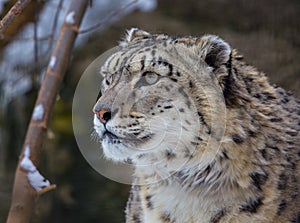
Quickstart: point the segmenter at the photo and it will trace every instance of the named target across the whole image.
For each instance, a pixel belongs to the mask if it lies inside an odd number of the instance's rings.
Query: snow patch
[[[28,145],[25,147],[24,156],[20,164],[21,167],[28,172],[27,176],[30,183],[33,188],[37,191],[39,191],[45,187],[46,187],[50,186],[50,182],[41,175],[35,166],[30,159],[30,148]]]
[[[56,64],[56,57],[52,56],[50,60],[50,61],[49,65],[52,70],[55,66]]]
[[[37,104],[39,105],[35,106],[33,113],[32,119],[38,121],[42,120],[44,113],[44,108],[42,104]]]
[[[65,22],[69,24],[75,24],[75,13],[76,12],[72,11],[68,13],[66,17]]]
[[[36,168],[30,159],[29,156],[30,158],[30,149],[28,145],[25,147],[24,156],[20,164],[21,167],[25,170],[29,172],[34,172],[38,170]]]

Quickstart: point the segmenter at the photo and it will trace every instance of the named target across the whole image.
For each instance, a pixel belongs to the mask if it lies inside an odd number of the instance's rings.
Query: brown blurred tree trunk
[[[46,4],[46,1],[42,1],[34,0],[36,1],[26,0],[11,0],[4,4],[4,11],[0,14],[0,18],[2,18],[0,22],[0,51],[9,43],[14,40],[14,38],[22,29],[25,25],[31,22],[35,22],[35,15],[41,12],[43,8]]]
[[[88,0],[72,0],[65,20],[60,31],[59,37],[51,57],[51,61],[48,66],[42,85],[39,91],[38,97],[35,105],[43,108],[39,118],[32,116],[27,132],[21,155],[20,156],[20,161],[23,159],[25,148],[30,148],[30,159],[36,167],[37,167],[42,147],[43,142],[48,126],[50,117],[61,82],[68,66],[71,54],[80,24],[87,6]],[[24,223],[28,222],[33,211],[35,202],[39,195],[36,190],[34,190],[28,180],[28,172],[21,167],[19,162],[18,166],[16,170],[11,207],[8,216],[7,223]]]
[[[12,21],[14,21],[14,20],[17,16],[21,14],[21,13],[28,4],[29,4],[30,0],[18,0],[11,8],[9,11],[3,18],[0,22],[0,36],[4,35],[3,34],[9,26]]]

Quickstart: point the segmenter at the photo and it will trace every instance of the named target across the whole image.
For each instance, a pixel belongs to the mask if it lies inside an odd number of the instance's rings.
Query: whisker
[[[101,140],[100,137],[96,131],[96,130],[93,129],[90,135],[90,137],[91,141],[98,142]]]

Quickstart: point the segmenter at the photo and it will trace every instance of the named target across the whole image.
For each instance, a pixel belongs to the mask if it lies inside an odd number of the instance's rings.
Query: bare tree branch
[[[33,114],[28,128],[19,163],[16,171],[13,191],[12,202],[8,216],[7,223],[28,223],[34,207],[35,201],[38,197],[41,191],[47,191],[56,187],[50,184],[50,188],[42,189],[39,194],[29,182],[29,171],[20,164],[26,158],[35,168],[38,164],[43,142],[48,126],[51,113],[52,112],[56,97],[58,91],[69,62],[71,54],[77,34],[77,31],[79,26],[88,3],[88,0],[73,0],[70,5],[66,18],[62,27],[55,47],[52,53],[51,60],[49,64],[41,87],[38,96]],[[39,115],[35,114],[39,107]]]
[[[28,23],[34,22],[34,15],[37,13],[41,13],[44,7],[48,2],[49,1],[44,1],[37,0],[33,1],[30,1],[26,6],[21,13],[14,17],[14,18],[10,23],[5,29],[3,28],[0,32],[0,51],[2,51],[5,46],[14,41],[18,39],[22,39],[23,38],[16,37],[23,29]],[[12,15],[10,12],[13,6],[17,4],[18,0],[11,0],[6,3],[3,11],[7,11],[7,13],[2,12],[0,16],[2,18],[6,17],[4,16]],[[36,8],[36,4],[38,4],[38,11]]]
[[[51,49],[52,44],[54,40],[57,26],[58,22],[59,15],[63,4],[63,0],[59,0],[59,3],[58,3],[54,18],[53,24],[52,26],[52,30],[50,36],[48,45],[48,49]]]
[[[36,76],[38,75],[38,61],[39,63],[38,50],[39,49],[38,46],[39,46],[38,39],[38,19],[39,15],[38,10],[38,2],[36,1],[34,1],[34,8],[35,6],[34,15],[34,71],[31,76],[33,86],[34,90],[38,85]]]
[[[101,27],[101,26],[106,25],[114,18],[127,8],[131,7],[133,5],[139,1],[137,0],[133,0],[127,4],[122,6],[118,9],[114,11],[111,13],[101,21],[92,26],[78,31],[79,34],[81,34],[89,32]]]
[[[31,0],[19,0],[9,11],[0,22],[0,38],[2,38],[4,32],[12,21],[20,14],[30,1]]]

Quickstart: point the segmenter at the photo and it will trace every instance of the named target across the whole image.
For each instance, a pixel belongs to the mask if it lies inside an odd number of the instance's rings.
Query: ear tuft
[[[143,39],[151,36],[151,34],[145,31],[141,30],[137,28],[132,28],[128,30],[127,30],[125,38],[118,44],[122,47],[125,47],[131,42],[135,41],[139,39]]]
[[[197,40],[197,43],[200,48],[200,52],[199,52],[202,59],[211,67],[215,68],[215,69],[226,63],[229,59],[230,58],[231,48],[228,43],[227,44],[224,40],[217,36],[213,35],[207,35],[202,37]]]

